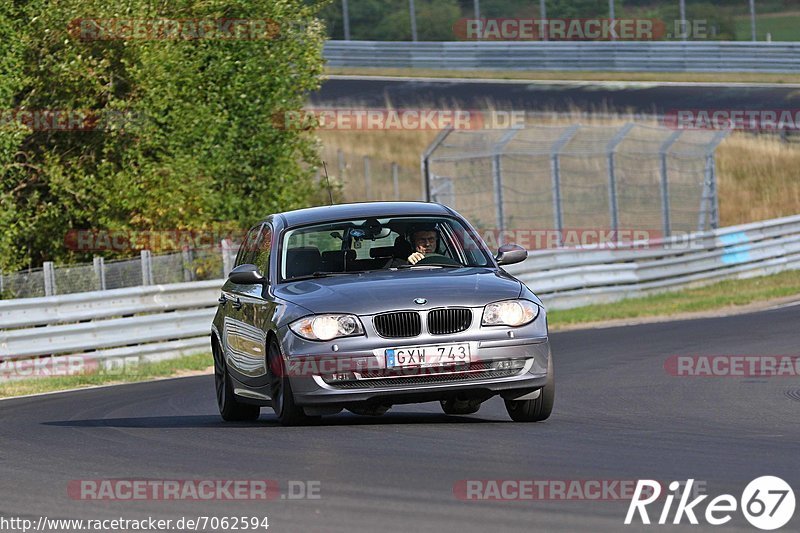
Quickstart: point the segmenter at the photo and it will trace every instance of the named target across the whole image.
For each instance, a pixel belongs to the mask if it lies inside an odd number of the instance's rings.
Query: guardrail
[[[0,379],[52,373],[55,367],[66,371],[77,361],[81,368],[111,368],[117,360],[153,361],[210,350],[209,339],[210,326],[216,307],[222,280],[136,287],[57,296],[0,301]],[[48,357],[47,365],[26,364],[32,359]]]
[[[109,365],[118,360],[151,361],[209,350],[210,326],[223,280],[148,286],[57,296],[0,301],[0,379],[30,375],[19,371],[21,363],[28,370],[44,357],[54,364],[77,357],[84,364]],[[800,268],[800,215],[656,241],[626,244],[613,249],[562,249],[531,252],[526,262],[506,268],[534,290],[550,308],[565,308],[610,301],[729,278],[742,278]]]
[[[683,42],[649,41],[569,42],[558,41],[536,42],[507,41],[501,42],[394,42],[368,41],[329,41],[325,43],[324,56],[330,67],[423,68],[434,69],[535,70],[649,71],[670,72],[800,72],[800,43],[782,42],[689,41]]]
[[[654,241],[626,244],[614,249],[558,249],[532,253],[524,263],[510,266],[506,269],[527,284],[550,308],[561,309],[597,303],[604,303],[687,286],[698,285],[728,278],[744,278],[774,273],[790,269],[800,269],[800,215]]]

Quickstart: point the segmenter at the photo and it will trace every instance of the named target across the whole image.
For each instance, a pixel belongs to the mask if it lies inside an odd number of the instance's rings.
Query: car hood
[[[314,313],[338,312],[365,315],[400,309],[427,309],[445,306],[481,306],[497,300],[517,298],[521,292],[521,282],[502,271],[486,268],[461,268],[451,269],[384,271],[335,276],[280,284],[275,291],[275,296],[303,307]],[[418,298],[424,298],[428,302],[420,306],[413,301]]]

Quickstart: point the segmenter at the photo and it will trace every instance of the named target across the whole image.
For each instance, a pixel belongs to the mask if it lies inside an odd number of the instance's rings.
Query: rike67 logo
[[[656,523],[662,525],[669,523],[679,525],[684,518],[691,524],[699,525],[698,514],[709,525],[719,526],[728,523],[739,507],[748,522],[753,526],[762,530],[775,530],[787,524],[793,516],[796,504],[795,495],[790,485],[780,478],[772,476],[762,476],[750,482],[745,488],[739,500],[729,494],[722,494],[708,501],[705,507],[705,512],[701,513],[701,504],[709,496],[705,495],[697,496],[690,501],[694,479],[689,479],[685,484],[677,481],[670,483],[668,487],[673,494],[667,494]],[[661,498],[661,483],[653,480],[638,480],[624,523],[628,525],[632,524],[637,513],[642,524],[652,524],[647,507]],[[678,502],[672,515],[672,505],[677,496]],[[682,486],[683,492],[677,492]]]

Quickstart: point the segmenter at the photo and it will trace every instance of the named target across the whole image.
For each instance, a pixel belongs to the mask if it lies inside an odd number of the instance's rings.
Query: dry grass
[[[368,199],[375,200],[422,200],[422,187],[420,165],[420,155],[433,140],[438,133],[437,131],[319,131],[318,136],[322,142],[322,157],[327,163],[331,177],[342,182],[344,200],[350,202]],[[399,197],[395,198],[391,172],[391,162],[399,164]],[[367,199],[363,157],[370,157],[371,193]],[[339,149],[343,153],[345,166],[341,172],[338,153]]]
[[[800,213],[800,145],[782,143],[774,137],[735,134],[721,144],[717,153],[717,160],[721,224],[726,226],[766,219],[792,215]]]
[[[800,213],[800,144],[782,142],[775,136],[758,136],[742,133],[734,133],[721,144],[717,151],[717,165],[720,201],[720,223],[725,226],[791,215]],[[394,200],[390,169],[392,160],[400,165],[400,200],[416,200],[421,198],[420,155],[439,133],[435,131],[374,131],[318,131],[323,147],[322,153],[333,176],[338,176],[337,151],[341,149],[347,165],[344,174],[344,197],[346,201],[358,201],[366,199],[363,158],[369,155],[372,177],[371,200]],[[539,118],[528,126],[580,122],[584,124],[622,124],[624,119],[612,120],[573,113],[551,118]]]

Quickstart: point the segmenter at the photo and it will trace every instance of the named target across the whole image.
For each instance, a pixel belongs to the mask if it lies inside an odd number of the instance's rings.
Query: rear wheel
[[[320,416],[307,416],[302,408],[295,404],[290,379],[286,374],[279,346],[275,338],[270,341],[267,357],[271,396],[274,411],[282,425],[290,426],[307,424],[319,420]]]
[[[465,415],[477,413],[480,408],[482,402],[476,399],[466,400],[461,400],[455,398],[443,400],[439,402],[444,413],[450,415]]]
[[[541,389],[538,398],[527,400],[505,400],[505,406],[510,417],[517,422],[535,422],[542,421],[548,418],[551,414],[554,402],[555,389],[552,356],[548,367],[547,380],[545,386]]]
[[[214,368],[216,395],[219,412],[224,421],[250,421],[258,419],[260,412],[260,407],[254,405],[241,403],[236,399],[224,359],[220,348],[217,341],[214,339],[212,347],[214,362]]]

